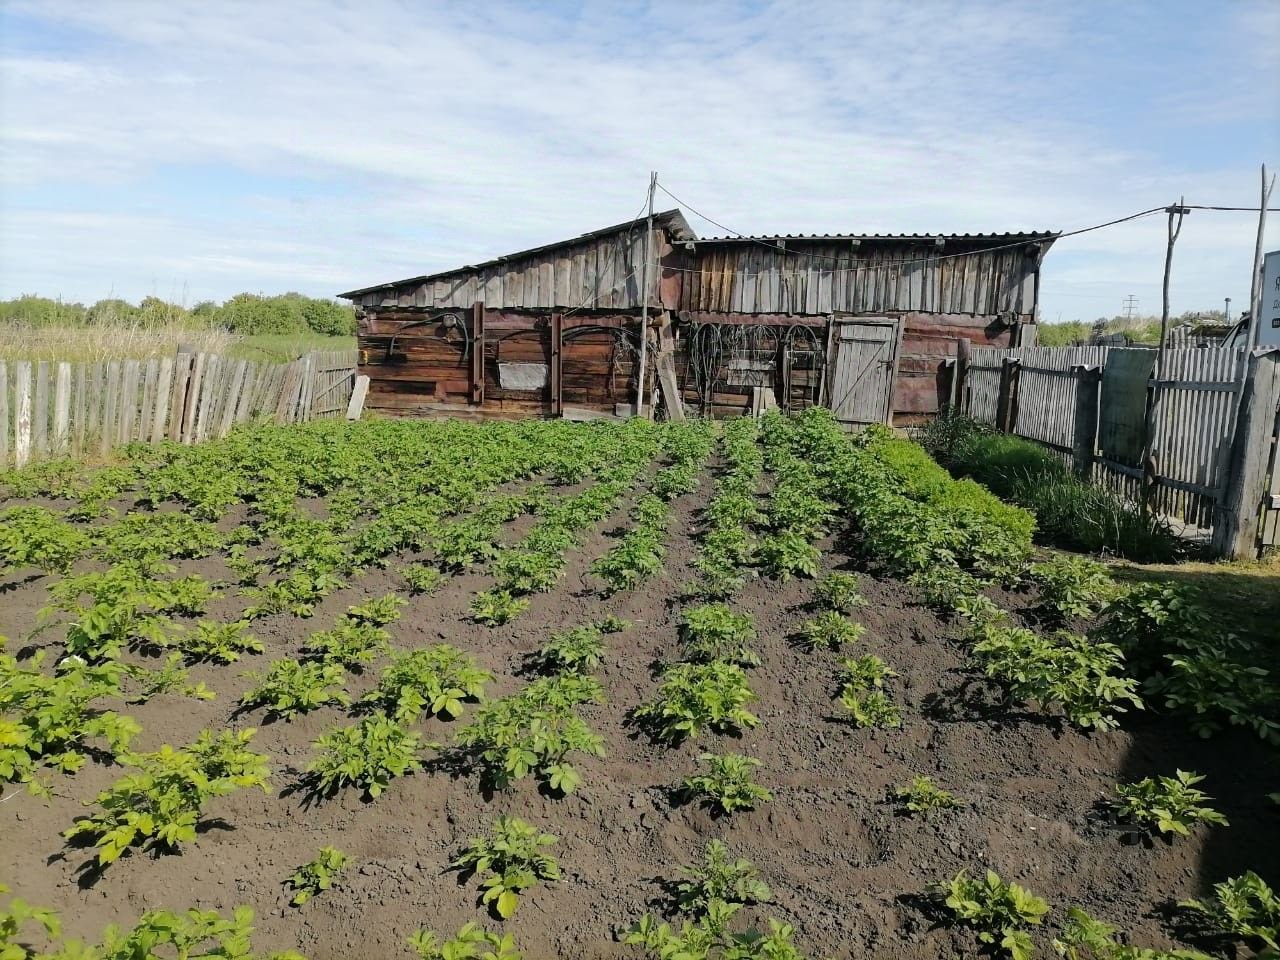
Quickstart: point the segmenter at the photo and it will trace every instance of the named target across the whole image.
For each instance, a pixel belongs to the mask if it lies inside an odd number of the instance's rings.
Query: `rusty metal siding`
[[[680,309],[705,312],[823,315],[833,313],[868,314],[905,311],[951,314],[994,315],[1005,312],[1028,318],[1034,313],[1035,277],[1039,268],[1038,247],[1032,244],[1002,249],[985,249],[969,240],[939,248],[917,242],[865,241],[855,247],[849,241],[810,241],[787,239],[785,252],[761,243],[719,243],[702,241],[685,257]],[[1009,241],[997,238],[987,246],[1004,247]]]

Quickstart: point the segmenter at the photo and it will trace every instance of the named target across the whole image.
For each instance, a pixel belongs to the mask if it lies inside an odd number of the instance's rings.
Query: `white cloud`
[[[1207,170],[1149,150],[1119,128],[1080,69],[1098,12],[1022,3],[716,3],[589,4],[572,20],[544,8],[506,4],[77,3],[11,3],[12,11],[105,39],[77,55],[19,52],[1,61],[0,293],[35,290],[94,300],[107,285],[129,296],[181,287],[200,297],[294,286],[319,294],[474,261],[624,219],[640,208],[648,170],[656,167],[675,193],[727,225],[742,231],[979,231],[1080,226],[1177,198],[1248,203],[1253,197],[1246,149]],[[1047,317],[1114,311],[1122,294],[1158,285],[1164,226],[1147,223],[1064,241],[1047,260],[1043,293]],[[1179,294],[1209,306],[1253,251],[1246,216],[1215,224],[1207,214],[1189,222],[1177,258]],[[1223,61],[1223,83],[1192,76],[1155,109],[1179,103],[1196,118],[1215,118],[1215,97],[1243,117],[1264,107],[1256,82],[1264,54],[1245,64]],[[156,172],[187,167],[209,172],[208,195],[176,198],[174,209],[157,211]],[[265,196],[219,177],[220,169],[270,179],[283,195]],[[104,199],[77,199],[71,219],[49,197],[62,187],[87,187]],[[1105,282],[1120,291],[1109,309],[1080,301]],[[1275,133],[1258,133],[1249,143],[1276,146]],[[1276,18],[1261,4],[1263,27],[1274,32]]]

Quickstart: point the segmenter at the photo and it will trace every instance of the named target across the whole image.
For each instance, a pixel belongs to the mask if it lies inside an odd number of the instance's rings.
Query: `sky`
[[[1260,163],[1280,169],[1280,1],[1038,2],[679,0],[648,2],[313,2],[0,0],[0,298],[32,293],[78,301],[155,295],[189,304],[239,293],[299,291],[318,296],[471,263],[629,219],[643,209],[649,172],[696,211],[742,233],[1068,231],[1173,202],[1257,207]],[[1044,260],[1041,317],[1049,322],[1114,315],[1132,294],[1141,313],[1159,312],[1167,226],[1162,214],[1059,241]],[[1246,305],[1257,214],[1196,211],[1187,218],[1173,257],[1172,312]],[[703,236],[724,233],[685,207],[690,223]],[[1275,214],[1265,244],[1280,248],[1280,214]]]

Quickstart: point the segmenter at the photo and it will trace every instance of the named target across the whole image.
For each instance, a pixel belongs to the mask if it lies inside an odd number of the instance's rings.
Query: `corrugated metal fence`
[[[1192,526],[1210,529],[1218,522],[1232,471],[1232,448],[1248,355],[1244,349],[1183,348],[1167,350],[1159,379],[1153,379],[1154,349],[1101,347],[973,349],[965,376],[963,407],[968,414],[1052,449],[1079,472],[1137,502],[1146,496],[1153,510]],[[1280,526],[1275,497],[1262,515],[1262,543],[1275,543]],[[1152,470],[1144,477],[1143,457],[1150,422]],[[1272,446],[1255,454],[1273,461],[1276,441],[1272,430]],[[1280,484],[1273,468],[1270,483]]]
[[[12,361],[0,363],[0,468],[24,465],[31,460],[53,456],[105,455],[114,447],[135,441],[159,442],[165,439],[187,443],[226,435],[234,424],[264,418],[289,424],[344,413],[353,388],[356,351],[316,352],[286,364],[258,363],[215,354],[181,353],[172,358],[85,363]]]

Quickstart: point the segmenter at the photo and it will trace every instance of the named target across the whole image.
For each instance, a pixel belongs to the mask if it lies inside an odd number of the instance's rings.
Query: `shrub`
[[[759,759],[735,753],[719,755],[709,753],[698,756],[704,766],[706,773],[687,778],[683,781],[682,790],[687,797],[698,798],[707,806],[730,815],[740,809],[752,810],[757,803],[772,800],[772,793],[751,780],[751,774],[760,764]]]
[[[383,714],[363,718],[355,724],[333,730],[321,736],[314,744],[317,755],[308,768],[319,791],[332,794],[345,785],[361,788],[367,798],[376,798],[385,790],[391,780],[418,770],[422,766],[418,754],[421,747],[420,737]]]
[[[517,909],[520,895],[540,880],[559,880],[560,874],[558,862],[543,850],[557,842],[556,836],[540,832],[520,818],[499,815],[488,837],[472,838],[469,845],[453,865],[467,874],[483,875],[481,902],[490,906],[503,919],[509,919]]]

